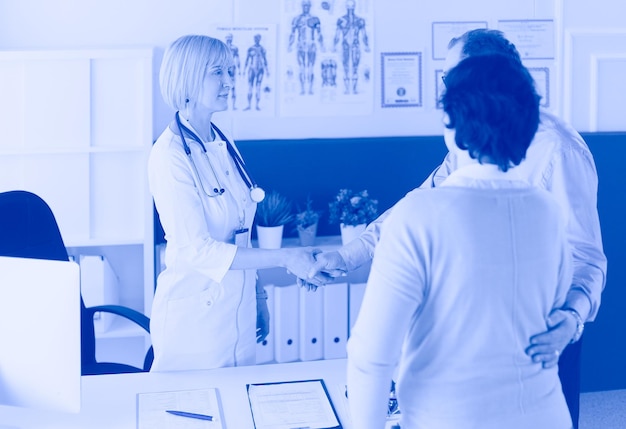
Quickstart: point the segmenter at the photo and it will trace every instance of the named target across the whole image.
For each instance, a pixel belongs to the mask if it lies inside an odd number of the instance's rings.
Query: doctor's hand
[[[316,253],[315,258],[316,260],[311,269],[308,273],[308,277],[324,276],[333,278],[346,275],[347,271],[347,268],[344,260],[338,251],[329,251],[331,252]]]
[[[268,336],[270,329],[270,316],[267,304],[267,299],[261,298],[257,298],[257,312],[256,337],[257,343],[261,343]]]
[[[555,309],[550,314],[547,321],[548,327],[547,331],[535,335],[530,338],[530,345],[526,350],[526,354],[532,358],[534,363],[541,362],[544,368],[550,368],[558,364],[559,358],[562,352],[574,336],[577,328],[577,323],[575,317],[568,311],[560,309]]]
[[[294,274],[297,278],[309,283],[317,287],[322,286],[327,283],[330,279],[328,276],[318,272],[313,268],[316,261],[316,256],[320,254],[321,250],[308,247],[307,248],[285,249],[286,253],[286,259],[285,267],[289,273]]]

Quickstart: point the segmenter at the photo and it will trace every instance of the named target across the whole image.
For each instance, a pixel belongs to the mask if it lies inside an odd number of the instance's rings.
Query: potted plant
[[[296,213],[294,221],[296,226],[301,246],[313,246],[315,241],[320,214],[320,213],[312,208],[312,200],[309,195],[307,197],[306,206],[304,210],[300,210]]]
[[[330,224],[339,223],[340,225],[343,245],[347,243],[358,236],[364,230],[367,225],[377,217],[378,213],[378,201],[370,197],[367,190],[355,192],[349,189],[340,189],[334,201],[329,204],[330,213],[329,220]]]
[[[281,248],[284,225],[292,221],[293,217],[291,202],[285,197],[276,191],[270,191],[265,197],[263,201],[258,204],[255,218],[256,222],[258,242],[260,248],[267,248],[274,249]]]

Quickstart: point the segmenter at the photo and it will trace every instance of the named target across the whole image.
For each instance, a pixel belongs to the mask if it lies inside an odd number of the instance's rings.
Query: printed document
[[[213,388],[204,389],[145,393],[138,393],[137,398],[137,429],[164,429],[168,428],[187,429],[225,429],[217,389]],[[167,410],[199,414],[212,417],[211,421],[171,414]]]

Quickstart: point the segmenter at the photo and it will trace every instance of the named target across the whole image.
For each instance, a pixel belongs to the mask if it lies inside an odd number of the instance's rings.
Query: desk
[[[217,370],[101,375],[82,377],[82,396],[81,413],[75,414],[47,411],[37,411],[14,407],[0,406],[0,429],[70,429],[74,428],[89,429],[136,429],[136,393],[197,389],[212,387],[218,387],[227,429],[250,429],[254,427],[246,391],[246,384],[323,378],[344,429],[350,429],[348,418],[347,403],[344,394],[346,375],[346,359],[315,361],[216,369]]]

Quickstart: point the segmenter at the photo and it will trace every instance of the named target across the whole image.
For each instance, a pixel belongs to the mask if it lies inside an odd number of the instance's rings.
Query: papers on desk
[[[225,429],[218,392],[216,388],[206,389],[144,393],[138,393],[137,398],[137,429],[164,429],[168,428],[187,429]],[[186,417],[170,414],[167,410],[179,411],[204,415],[212,417],[212,421]]]
[[[249,400],[253,418],[256,429],[341,429],[342,427],[323,380],[313,380],[260,384],[251,384],[247,385]]]

